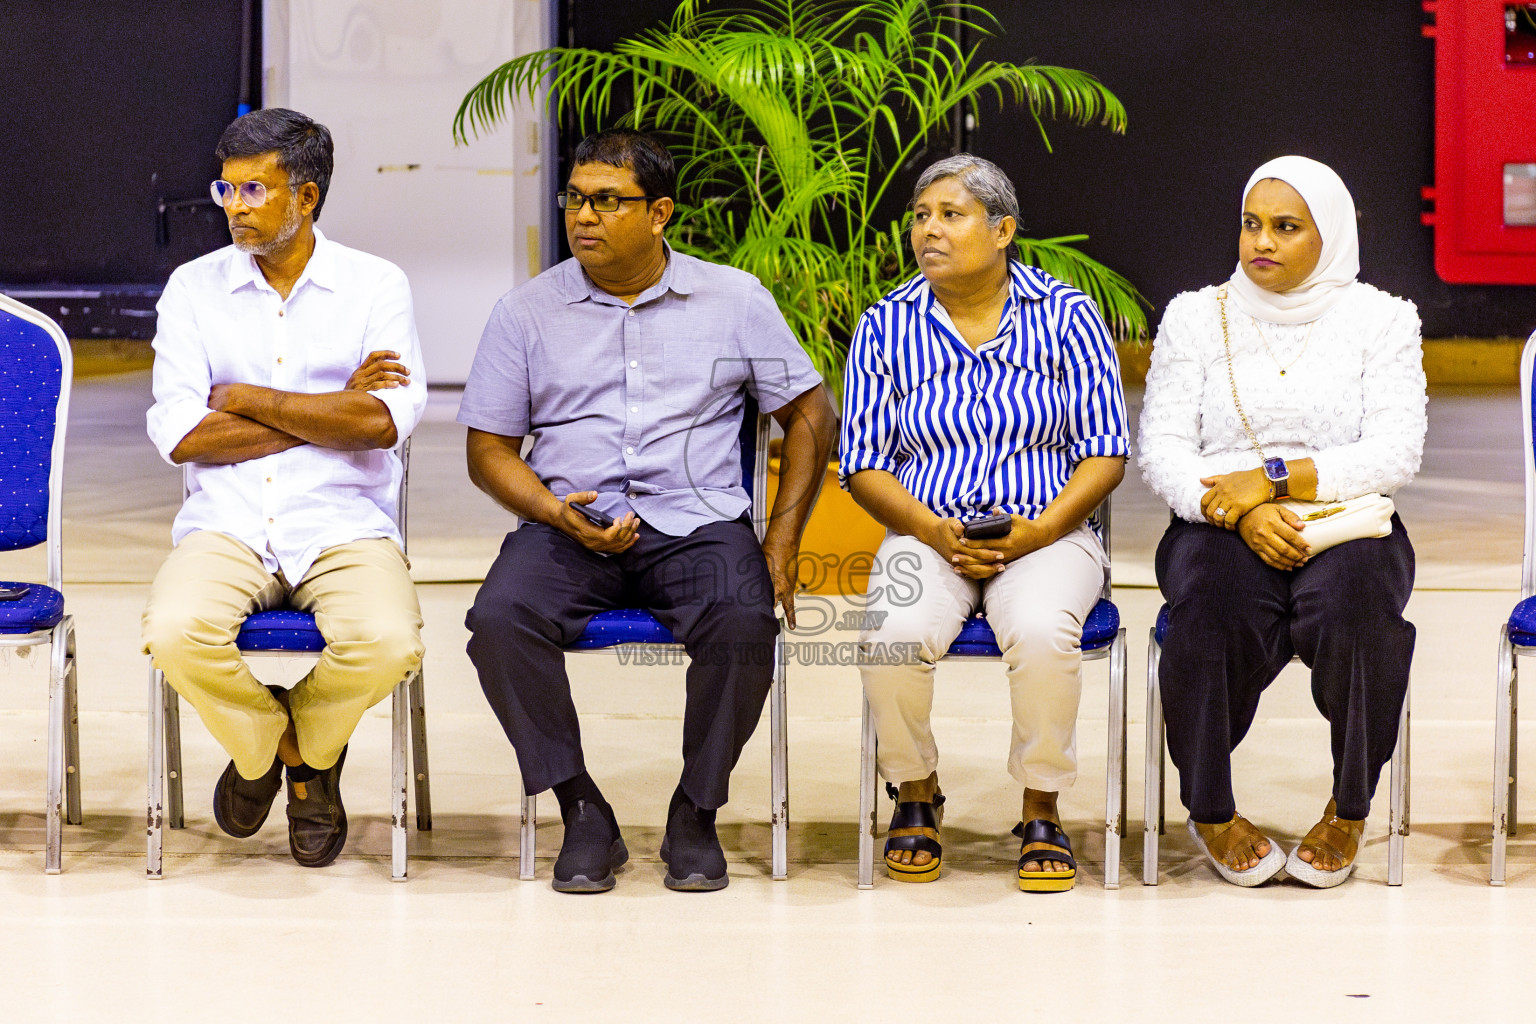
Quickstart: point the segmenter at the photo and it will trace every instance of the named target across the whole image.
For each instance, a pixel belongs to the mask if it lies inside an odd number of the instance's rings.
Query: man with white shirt
[[[298,112],[274,107],[241,116],[226,129],[215,151],[223,172],[211,190],[228,217],[233,244],[175,270],[159,303],[149,435],[167,462],[186,466],[188,495],[173,527],[174,549],[155,578],[142,619],[145,649],[233,759],[214,789],[214,816],[224,832],[244,838],[260,830],[287,772],[290,849],[298,864],[320,868],[336,859],[348,827],[338,785],[347,742],[360,717],[421,663],[420,612],[393,514],[403,466],[393,449],[418,423],[427,401],[409,286],[397,266],[326,239],[316,226],[333,167],[329,130]],[[312,613],[328,645],[313,670],[289,690],[258,684],[233,643],[243,620],[254,611],[285,606]]]

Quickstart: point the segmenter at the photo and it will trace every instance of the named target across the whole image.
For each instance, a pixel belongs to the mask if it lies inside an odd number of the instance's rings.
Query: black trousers
[[[1180,771],[1180,798],[1196,823],[1224,823],[1236,813],[1231,781],[1230,753],[1245,736],[1255,717],[1260,694],[1296,654],[1310,668],[1313,700],[1330,725],[1333,766],[1333,792],[1340,818],[1365,819],[1382,769],[1392,755],[1417,632],[1402,616],[1415,579],[1414,551],[1397,516],[1390,536],[1349,541],[1321,553],[1297,570],[1283,571],[1266,566],[1235,532],[1174,519],[1155,555],[1157,579],[1170,611],[1159,674],[1170,756]]]
[[[528,523],[508,535],[467,617],[468,651],[489,702],[516,751],[527,792],[538,793],[585,771],[578,720],[564,663],[564,652],[597,612],[624,607],[646,608],[668,628],[689,653],[683,733],[683,790],[699,808],[716,808],[726,804],[730,773],[757,724],[773,678],[773,646],[779,630],[773,611],[773,590],[765,560],[750,525],[742,520],[707,524],[685,537],[671,537],[642,524],[635,544],[621,555],[596,555],[552,527]]]

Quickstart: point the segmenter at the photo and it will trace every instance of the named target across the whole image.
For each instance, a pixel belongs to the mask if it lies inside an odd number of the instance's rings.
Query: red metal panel
[[[1440,0],[1422,5],[1437,21],[1424,32],[1436,40],[1436,183],[1424,196],[1436,205],[1424,220],[1435,227],[1435,263],[1438,276],[1449,283],[1536,284],[1536,225],[1505,224],[1505,164],[1536,164],[1536,5],[1503,0]],[[1516,17],[1516,31],[1507,31],[1506,19],[1511,11]]]

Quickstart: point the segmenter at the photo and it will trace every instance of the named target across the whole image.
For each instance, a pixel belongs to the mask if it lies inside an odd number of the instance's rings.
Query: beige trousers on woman
[[[290,705],[304,763],[321,770],[335,764],[362,715],[419,666],[423,652],[420,608],[404,556],[394,540],[375,538],[334,546],[322,552],[297,587],[267,570],[254,550],[227,534],[211,531],[189,533],[173,550],[154,580],[143,617],[144,646],[171,686],[192,705],[245,779],[257,779],[269,770],[288,719],[282,708],[249,669],[234,642],[242,621],[253,612],[286,606],[313,614],[327,645],[313,669],[290,690]]]
[[[1013,729],[1008,771],[1027,788],[1054,793],[1069,787],[1076,779],[1075,728],[1081,689],[1081,638],[1083,623],[1101,595],[1108,560],[1098,539],[1085,524],[1054,543],[1011,562],[1003,572],[984,582],[958,576],[929,546],[909,536],[888,535],[877,554],[879,571],[870,578],[869,628],[861,634],[863,684],[878,737],[878,772],[894,784],[924,779],[938,768],[938,751],[931,727],[934,668],[973,611],[983,608],[1003,654],[1011,696]],[[915,651],[916,657],[892,658],[893,652]]]

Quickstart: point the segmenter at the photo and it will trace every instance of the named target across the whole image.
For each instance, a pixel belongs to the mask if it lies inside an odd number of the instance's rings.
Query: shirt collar
[[[1019,302],[1045,299],[1049,294],[1053,279],[1042,271],[1017,260],[1011,260],[1009,268],[1010,280],[1010,297]],[[913,303],[923,315],[928,314],[937,301],[927,280],[920,273],[891,293],[891,301]]]
[[[315,242],[312,252],[299,278],[290,292],[291,297],[308,281],[329,291],[335,291],[338,271],[334,249],[336,243],[331,243],[315,225],[313,231]],[[229,291],[233,292],[248,285],[268,287],[253,255],[231,247],[232,253],[227,269],[226,279]]]
[[[636,306],[660,296],[669,290],[680,295],[692,294],[695,284],[695,270],[689,258],[678,254],[664,241],[666,265],[659,281],[640,295],[635,302]],[[585,300],[614,304],[617,299],[597,286],[586,273],[574,256],[568,263],[569,270],[564,276],[562,292],[565,303],[572,304]]]

